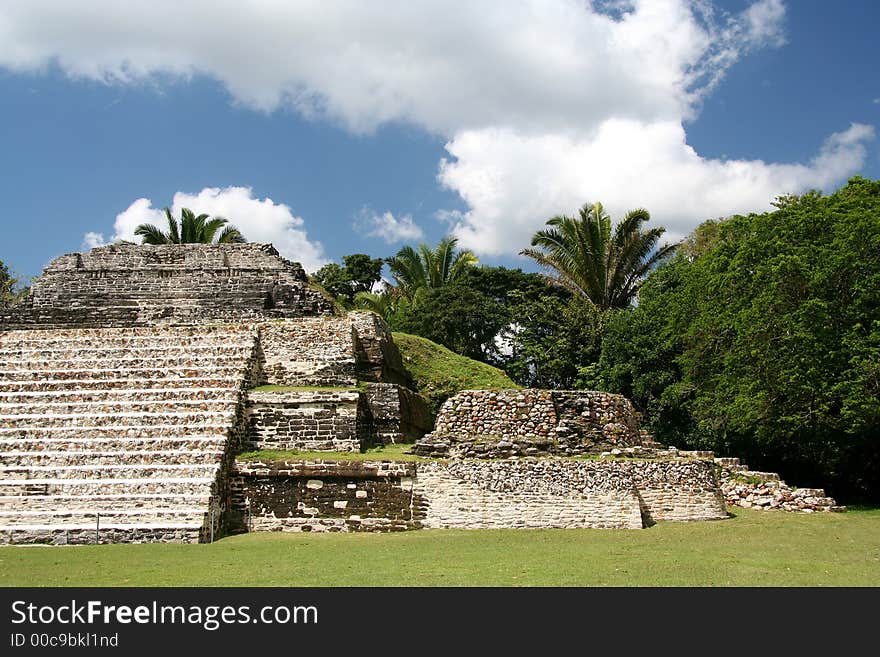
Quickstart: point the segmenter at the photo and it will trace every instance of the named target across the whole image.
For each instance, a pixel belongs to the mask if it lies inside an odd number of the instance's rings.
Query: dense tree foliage
[[[373,258],[365,254],[352,254],[343,256],[343,264],[330,263],[320,268],[313,276],[314,280],[325,288],[328,292],[348,305],[352,304],[356,296],[361,293],[370,293],[376,283],[380,281],[384,261],[380,258]]]
[[[135,229],[134,234],[142,238],[142,243],[152,245],[194,243],[211,243],[215,241],[219,243],[241,243],[246,241],[237,228],[228,224],[228,220],[222,217],[215,217],[211,218],[206,214],[195,215],[190,209],[183,208],[181,212],[181,220],[177,220],[166,206],[164,210],[168,226],[167,232],[152,224],[141,224]]]
[[[659,438],[743,456],[753,467],[777,469],[801,485],[824,484],[841,497],[880,499],[880,182],[855,178],[845,187],[826,198],[815,192],[779,200],[776,212],[732,218],[703,229],[699,246],[653,274],[642,290],[638,307],[613,318],[605,335],[599,373],[608,387],[630,395],[646,412]]]
[[[7,266],[0,260],[0,308],[6,308],[15,304],[27,294],[29,288],[20,286],[19,280],[10,273]]]
[[[663,226],[645,230],[641,226],[651,218],[645,209],[632,210],[612,229],[611,220],[600,203],[585,204],[579,211],[579,217],[557,216],[547,221],[548,228],[536,232],[531,241],[532,248],[520,252],[549,270],[554,281],[577,296],[603,310],[628,307],[636,296],[644,277],[654,266],[672,253],[676,245],[667,245],[657,248],[657,243],[665,231]]]

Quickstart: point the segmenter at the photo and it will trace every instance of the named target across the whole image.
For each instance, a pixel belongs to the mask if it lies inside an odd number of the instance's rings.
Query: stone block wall
[[[555,527],[640,528],[661,520],[680,521],[721,519],[727,517],[723,497],[715,477],[714,465],[709,461],[678,461],[536,459],[493,461],[468,460],[431,463],[419,466],[414,493],[424,500],[423,526],[453,528]]]
[[[413,519],[412,484],[415,468],[413,463],[374,462],[304,461],[263,463],[238,460],[233,476],[234,485],[229,506],[235,518],[229,520],[247,531],[390,531],[418,528],[420,524]]]
[[[403,364],[402,357],[393,339],[390,329],[382,318],[372,312],[356,311],[347,314],[353,329],[358,378],[363,381],[393,383],[413,388],[414,384],[410,375]]]
[[[426,399],[402,386],[391,383],[371,383],[366,386],[366,396],[372,415],[377,442],[384,444],[401,443],[411,443],[416,441],[432,428],[432,418]]]
[[[481,529],[520,528],[580,528],[639,529],[645,526],[638,497],[629,480],[620,480],[606,475],[606,468],[585,462],[568,462],[544,459],[533,461],[456,461],[419,464],[414,494],[421,503],[423,525],[428,528]]]
[[[249,429],[248,433],[249,447],[256,449],[357,452],[373,443],[373,429],[370,411],[363,393],[358,390],[329,390],[270,392],[249,392],[246,404]]]
[[[597,391],[563,391],[524,389],[520,390],[493,390],[463,391],[448,399],[441,408],[433,431],[416,444],[415,453],[427,456],[447,456],[473,458],[499,458],[545,454],[570,455],[599,452],[616,448],[641,445],[643,439],[638,428],[638,417],[630,402],[622,396]]]
[[[430,528],[482,529],[491,528],[591,528],[640,529],[656,522],[722,519],[727,515],[712,461],[686,459],[659,461],[623,460],[583,460],[550,458],[494,461],[472,460],[397,462],[294,461],[267,463],[237,462],[234,477],[236,485],[230,505],[240,513],[250,530],[321,531],[351,531]]]
[[[295,317],[332,314],[332,304],[310,288],[302,267],[281,257],[271,244],[249,243],[245,244],[128,245],[112,245],[93,249],[89,252],[68,254],[55,259],[45,268],[41,277],[32,285],[29,297],[20,305],[0,312],[0,329],[30,328],[145,326],[157,324],[243,321],[271,317]]]
[[[354,386],[357,382],[357,376],[352,323],[347,317],[322,317],[264,323],[260,325],[260,360],[263,373],[263,383],[291,386]]]

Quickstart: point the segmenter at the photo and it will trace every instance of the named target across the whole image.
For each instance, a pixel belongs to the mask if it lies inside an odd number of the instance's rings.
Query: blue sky
[[[880,4],[867,0],[830,3],[818,0],[694,3],[683,0],[589,4],[570,0],[519,2],[330,3],[319,10],[309,3],[189,2],[116,3],[100,0],[75,3],[13,0],[0,7],[0,206],[4,227],[0,258],[22,277],[34,276],[52,257],[124,236],[141,220],[155,220],[166,204],[227,216],[252,239],[270,240],[309,269],[353,251],[388,256],[405,243],[435,240],[452,231],[485,262],[528,267],[516,254],[548,217],[598,199],[615,215],[644,205],[675,239],[704,219],[768,208],[775,195],[818,187],[830,192],[854,173],[880,179],[880,151],[874,133],[880,122],[877,34]]]

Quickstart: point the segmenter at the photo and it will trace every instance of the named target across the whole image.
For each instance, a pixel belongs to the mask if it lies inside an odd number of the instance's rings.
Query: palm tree
[[[378,293],[370,292],[359,292],[354,295],[354,308],[360,310],[368,310],[373,312],[380,316],[387,321],[397,309],[399,299],[396,296],[389,288]]]
[[[668,244],[656,249],[657,242],[666,230],[662,226],[643,231],[640,226],[649,220],[649,213],[643,209],[631,210],[612,231],[611,220],[600,203],[584,205],[579,211],[579,218],[556,216],[546,222],[549,227],[535,233],[530,244],[539,249],[525,249],[521,252],[552,272],[550,279],[603,310],[628,307],[636,296],[644,277],[651,268],[674,251],[678,244]]]
[[[150,224],[141,224],[134,231],[135,235],[142,237],[142,243],[152,245],[194,243],[213,243],[216,236],[216,243],[240,243],[247,242],[238,229],[228,224],[228,220],[222,217],[209,218],[207,214],[194,215],[192,211],[186,208],[182,209],[180,223],[173,217],[167,206],[164,210],[169,228],[168,233],[164,232],[157,226]]]
[[[409,246],[404,247],[394,256],[386,260],[401,295],[410,299],[421,289],[432,289],[441,287],[456,280],[470,267],[478,263],[476,256],[469,250],[456,250],[457,238],[447,236],[443,238],[435,248],[423,243],[416,248]]]

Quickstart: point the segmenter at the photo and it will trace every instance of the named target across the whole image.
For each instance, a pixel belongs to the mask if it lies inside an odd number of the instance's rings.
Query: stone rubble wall
[[[240,460],[236,463],[232,506],[244,519],[241,526],[252,531],[351,531],[430,528],[484,529],[489,528],[642,528],[661,520],[676,521],[720,519],[727,517],[712,461],[688,460],[644,461],[549,459],[498,460],[470,460],[399,462],[296,461],[255,463]]]
[[[87,253],[66,254],[52,261],[33,285],[27,299],[20,305],[0,311],[0,329],[134,326],[255,320],[276,317],[294,317],[332,314],[333,306],[320,293],[311,289],[302,267],[281,257],[271,244],[247,243],[243,244],[129,245],[119,244],[96,248]]]
[[[775,510],[810,513],[817,512],[841,512],[846,510],[845,506],[838,505],[834,498],[827,496],[824,489],[810,488],[794,488],[782,481],[776,473],[752,471],[737,458],[719,458],[714,459],[720,470],[720,480],[726,503],[731,506],[764,510]]]
[[[0,332],[0,543],[47,543],[181,541],[209,540],[223,532],[226,474],[244,433],[244,389],[251,383],[257,328],[238,325],[22,331]]]
[[[504,458],[512,456],[534,456],[543,454],[572,455],[595,453],[610,449],[640,445],[643,439],[638,427],[638,417],[630,402],[622,396],[597,391],[563,391],[523,389],[519,390],[496,390],[462,391],[446,401],[441,408],[433,431],[415,444],[414,452],[423,456],[475,458]]]
[[[358,390],[328,390],[309,391],[249,392],[247,401],[248,433],[249,448],[260,449],[318,451],[356,452],[373,444],[373,430],[371,413],[364,395]]]
[[[377,442],[383,444],[413,443],[432,429],[432,418],[427,402],[423,397],[400,385],[392,383],[371,383],[366,385],[366,396],[373,419]]]

